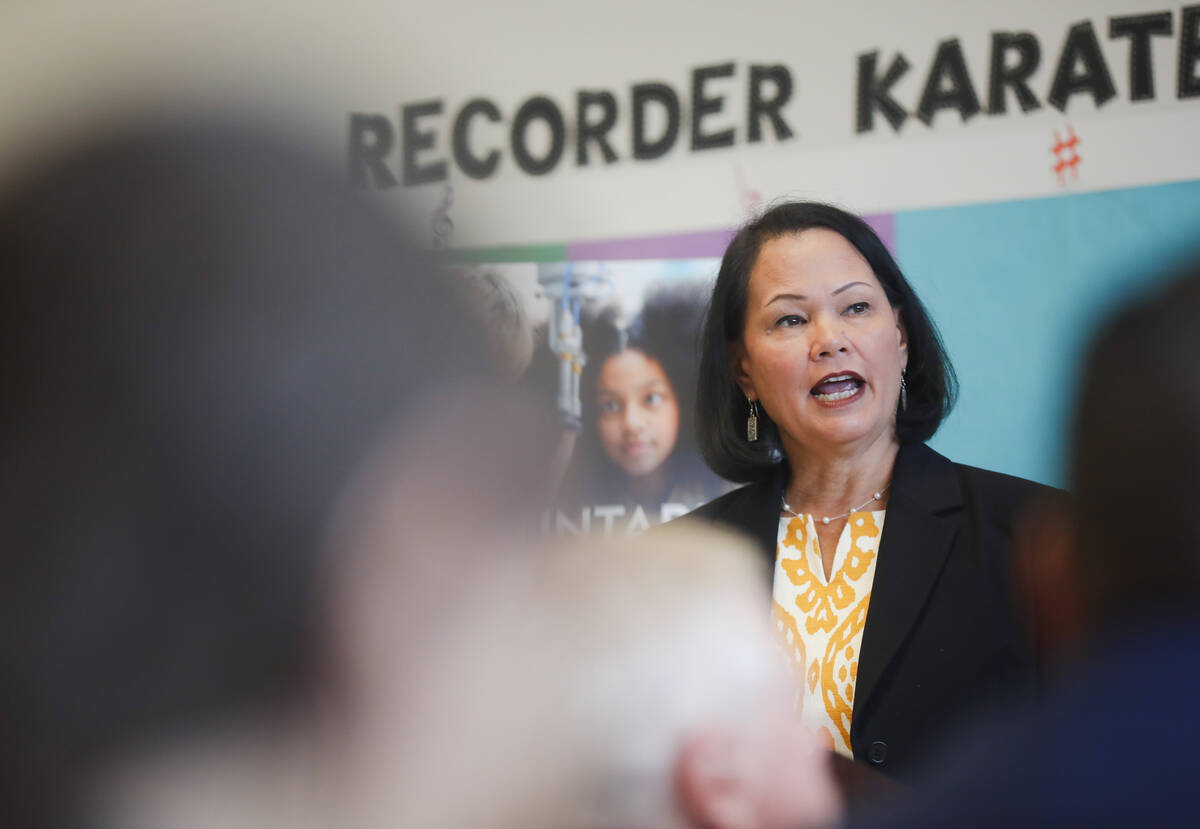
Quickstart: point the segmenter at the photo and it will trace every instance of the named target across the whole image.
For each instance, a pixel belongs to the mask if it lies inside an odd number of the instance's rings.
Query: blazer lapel
[[[954,466],[949,460],[922,444],[903,444],[897,456],[862,642],[855,688],[853,723],[861,722],[858,712],[867,709],[884,671],[913,628],[935,583],[960,526],[956,513],[962,509],[962,495]]]

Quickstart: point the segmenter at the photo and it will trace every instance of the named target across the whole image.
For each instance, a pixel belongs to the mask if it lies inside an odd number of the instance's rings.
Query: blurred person
[[[996,694],[1032,694],[1037,670],[1011,599],[1013,528],[1024,507],[1047,488],[1029,481],[952,462],[926,445],[953,406],[955,375],[933,321],[882,241],[860,217],[815,201],[777,203],[743,227],[727,247],[715,285],[703,335],[697,410],[699,444],[710,467],[724,478],[749,484],[699,508],[691,516],[749,533],[774,572],[773,612],[777,633],[794,662],[801,716],[832,750],[903,780],[913,779],[919,766],[935,754],[942,735]]]
[[[32,165],[0,198],[0,534],[0,824],[23,827],[336,825],[334,752],[318,748],[325,726],[354,716],[313,714],[371,698],[355,689],[378,679],[365,662],[373,646],[341,635],[323,607],[377,605],[351,598],[359,524],[383,519],[362,505],[377,503],[404,518],[407,544],[390,548],[389,565],[407,578],[389,580],[391,606],[405,608],[410,640],[431,633],[430,611],[485,567],[472,553],[504,548],[472,543],[478,528],[498,539],[524,482],[517,470],[506,470],[516,489],[495,486],[504,448],[521,443],[502,429],[505,408],[474,383],[486,358],[467,314],[406,244],[393,223],[346,191],[340,177],[293,148],[249,129],[154,121],[109,129]],[[473,466],[482,443],[495,450]]]
[[[544,339],[550,312],[550,303],[542,286],[538,283],[536,267],[471,265],[450,267],[449,271],[455,288],[481,323],[489,345],[489,355],[502,375],[516,381],[529,369],[537,344]]]
[[[1041,705],[997,719],[986,733],[961,745],[920,806],[902,814],[880,815],[862,825],[898,827],[1110,827],[1195,825],[1200,814],[1194,787],[1200,776],[1200,721],[1194,695],[1200,684],[1200,523],[1191,509],[1200,498],[1200,376],[1194,363],[1200,351],[1200,262],[1176,279],[1147,296],[1125,300],[1095,335],[1086,356],[1071,429],[1070,483],[1074,498],[1050,498],[1029,518],[1021,535],[1019,583],[1041,656],[1053,668]]]
[[[490,595],[457,613],[458,632],[428,668],[422,703],[413,707],[412,766],[398,777],[412,826],[583,827],[634,829],[788,829],[827,824],[840,813],[826,752],[798,723],[792,710],[790,679],[762,610],[768,591],[764,568],[744,541],[721,531],[677,526],[632,539],[582,538],[567,546],[553,547],[509,572]]]
[[[557,369],[562,361],[561,356],[552,354],[547,346],[547,337],[552,310],[545,288],[539,281],[537,265],[523,263],[504,265],[458,265],[447,268],[454,288],[467,304],[486,335],[490,362],[504,377],[527,391],[536,385],[528,375],[543,377],[549,365]],[[556,489],[565,475],[575,448],[578,435],[578,420],[558,412],[559,428],[546,428],[555,438],[544,466],[548,491]]]

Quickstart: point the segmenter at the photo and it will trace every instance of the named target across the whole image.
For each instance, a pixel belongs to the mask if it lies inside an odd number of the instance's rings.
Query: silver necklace
[[[890,483],[880,491],[875,492],[870,499],[842,514],[835,516],[825,516],[821,518],[822,523],[827,525],[832,521],[848,517],[855,512],[861,511],[865,507],[870,504],[881,499],[884,493],[886,493],[890,487]],[[781,498],[782,507],[787,512],[796,517],[803,517],[791,508],[789,504],[785,500]]]

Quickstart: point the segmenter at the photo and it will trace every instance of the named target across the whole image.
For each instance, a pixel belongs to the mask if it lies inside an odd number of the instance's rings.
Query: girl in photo
[[[587,363],[582,376],[583,429],[571,479],[582,503],[596,506],[623,505],[626,518],[632,518],[640,505],[648,523],[656,523],[689,510],[722,490],[719,479],[706,469],[695,446],[693,410],[697,359],[696,345],[708,288],[703,283],[685,282],[658,286],[649,290],[641,311],[627,327],[620,324],[618,307],[610,305],[582,322]]]

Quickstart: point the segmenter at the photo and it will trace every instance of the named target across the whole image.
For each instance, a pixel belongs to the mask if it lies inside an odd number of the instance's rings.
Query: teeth
[[[852,379],[851,375],[836,375],[838,376],[831,377],[822,382],[836,382],[850,380]]]
[[[840,392],[828,394],[819,394],[815,395],[816,399],[823,401],[830,402],[838,401],[850,398],[856,394],[858,390],[856,387],[856,389]]]

